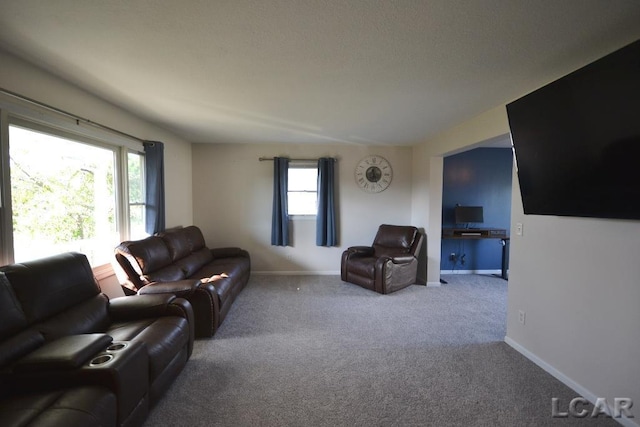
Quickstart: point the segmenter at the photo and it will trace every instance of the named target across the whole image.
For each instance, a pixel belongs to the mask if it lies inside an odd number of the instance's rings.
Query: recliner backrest
[[[98,295],[100,291],[86,256],[82,254],[70,252],[57,255],[42,259],[6,266],[1,269],[10,283],[13,291],[29,324],[43,320]]]
[[[213,258],[211,251],[206,247],[204,237],[201,231],[197,226],[192,225],[165,231],[138,241],[126,241],[115,247],[116,259],[127,275],[130,281],[126,285],[135,291],[152,282],[163,282],[181,280],[192,275],[204,265],[210,262]]]
[[[166,231],[158,234],[168,249],[173,263],[189,255],[192,251],[191,244],[184,228],[180,228],[174,230]]]
[[[3,272],[0,272],[0,342],[7,338],[25,328],[28,324],[27,320],[14,293],[8,280]]]
[[[16,297],[10,284],[4,273],[0,272],[0,370],[7,365],[34,350],[44,343],[44,337],[35,329],[26,329],[28,326],[28,322],[19,302]],[[7,391],[0,384],[0,396]]]
[[[192,225],[184,228],[184,232],[187,236],[191,248],[191,252],[196,252],[201,249],[206,248],[206,245],[204,237],[199,227]]]
[[[52,340],[64,335],[82,333],[95,328],[105,328],[108,321],[106,309],[107,297],[101,293],[86,256],[78,253],[64,253],[43,259],[6,266],[0,268],[0,368],[35,350],[48,340]]]
[[[136,241],[129,241],[123,242],[116,247],[116,259],[128,275],[130,280],[135,287],[139,288],[151,282],[158,281],[169,281],[180,280],[184,278],[184,273],[181,268],[174,264],[172,258],[171,253],[163,238],[156,236],[151,236],[144,239]]]
[[[201,231],[198,227],[192,225],[187,227],[169,230],[159,234],[169,249],[175,265],[181,269],[185,277],[189,277],[213,259],[212,253],[205,245],[205,241]]]
[[[383,224],[379,228],[373,243],[374,252],[376,257],[383,256],[415,255],[418,249],[418,243],[420,234],[417,228],[412,226],[402,226]]]
[[[127,257],[136,271],[138,275],[142,276],[147,273],[156,271],[171,264],[172,258],[169,250],[163,239],[158,236],[151,236],[144,239],[135,241],[125,241],[116,247],[116,252],[121,254]]]

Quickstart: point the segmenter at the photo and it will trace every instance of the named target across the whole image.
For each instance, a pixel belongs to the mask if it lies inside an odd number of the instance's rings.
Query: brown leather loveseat
[[[172,229],[141,240],[122,242],[115,250],[116,260],[126,274],[127,280],[123,287],[128,294],[138,293],[139,295],[172,293],[188,300],[193,307],[195,319],[195,337],[209,337],[213,335],[226,316],[234,300],[248,282],[250,275],[250,257],[248,251],[235,247],[215,248],[211,249],[206,246],[204,237],[199,227],[191,226]],[[207,283],[200,280],[224,273],[226,277]]]
[[[86,256],[78,253],[65,253],[48,258],[0,267],[0,426],[135,426],[143,423],[149,411],[184,367],[192,352],[194,336],[192,308],[186,300],[170,295],[130,296],[110,299],[99,290]]]

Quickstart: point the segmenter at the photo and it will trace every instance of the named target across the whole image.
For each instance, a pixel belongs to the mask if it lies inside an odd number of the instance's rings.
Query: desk
[[[507,281],[508,277],[507,273],[508,267],[508,252],[509,238],[505,229],[458,228],[446,228],[442,230],[442,239],[500,239],[502,244],[501,278]]]

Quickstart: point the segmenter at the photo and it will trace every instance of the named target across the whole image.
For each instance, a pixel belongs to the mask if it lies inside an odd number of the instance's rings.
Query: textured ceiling
[[[495,106],[514,99],[640,37],[640,0],[424,0],[420,1],[330,0],[107,0],[0,0],[0,47],[193,142],[241,142],[341,143],[387,145],[411,145],[424,141],[447,128]]]

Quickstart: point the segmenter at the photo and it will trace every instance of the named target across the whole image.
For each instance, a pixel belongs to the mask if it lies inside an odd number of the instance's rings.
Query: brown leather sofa
[[[95,386],[79,386],[75,387],[27,393],[15,394],[9,397],[0,396],[0,426],[22,426],[37,427],[66,426],[106,427],[118,425],[117,420],[117,404],[115,394],[105,387]]]
[[[400,226],[383,224],[379,228],[371,246],[352,246],[343,252],[341,264],[341,280],[352,283],[382,294],[387,294],[399,290],[416,283],[418,263],[417,256],[423,243],[423,236],[417,228],[412,226]]]
[[[0,267],[0,425],[14,426],[114,426],[142,425],[149,411],[180,372],[191,355],[194,337],[192,308],[186,300],[170,295],[131,296],[111,299],[101,293],[86,257],[78,253],[66,253],[43,259]]]
[[[188,300],[193,307],[195,319],[195,337],[209,337],[213,335],[226,316],[234,300],[248,282],[250,275],[250,257],[248,251],[235,247],[216,248],[211,249],[206,246],[204,236],[198,227],[192,225],[187,227],[174,229],[140,240],[122,242],[115,250],[116,260],[128,277],[123,286],[127,294],[139,293],[139,295],[173,293]],[[224,272],[228,277],[202,284],[201,280]]]

